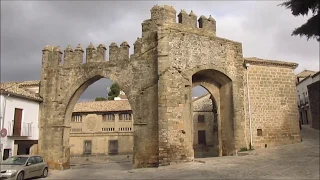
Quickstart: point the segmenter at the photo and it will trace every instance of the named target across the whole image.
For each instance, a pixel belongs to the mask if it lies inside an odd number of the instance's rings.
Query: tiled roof
[[[207,93],[202,95],[198,97],[197,96],[194,100],[193,98],[193,102],[206,98],[210,98],[211,94],[209,93]]]
[[[75,105],[73,112],[107,112],[124,111],[128,111],[132,110],[128,100],[109,100],[105,101],[92,101],[80,102]]]
[[[193,110],[193,111],[202,112],[212,112],[213,108],[212,100],[211,98],[211,94],[207,93],[209,94],[205,94],[193,100],[192,104]]]
[[[42,101],[42,98],[37,94],[27,90],[22,87],[30,86],[34,86],[39,85],[39,82],[41,81],[25,81],[23,82],[11,82],[1,83],[0,86],[1,94],[4,93],[6,93],[21,97],[34,100],[41,101]]]
[[[296,63],[284,61],[275,60],[263,59],[255,57],[244,57],[245,62],[247,63],[247,62],[251,64],[260,65],[267,65],[278,66],[289,67],[294,69],[299,65]]]
[[[317,72],[309,70],[305,70],[301,72],[296,75],[298,77],[308,77],[310,74],[312,76],[313,75]]]
[[[40,84],[40,80],[35,80],[31,81],[27,81],[21,82],[20,81],[19,86],[39,86]]]

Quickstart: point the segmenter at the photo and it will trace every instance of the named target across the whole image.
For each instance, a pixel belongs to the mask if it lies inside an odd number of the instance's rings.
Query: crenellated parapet
[[[109,61],[113,62],[124,61],[129,61],[129,48],[130,48],[129,44],[125,41],[123,43],[122,42],[118,48],[118,46],[115,42],[111,43],[109,47]]]
[[[193,12],[192,10],[190,14],[186,14],[188,13],[184,10],[180,10],[182,11],[178,14],[178,22],[184,25],[189,26],[195,28],[197,28],[197,17]]]
[[[69,44],[63,52],[61,50],[59,46],[54,47],[49,45],[45,46],[42,52],[42,64],[43,68],[54,68],[59,66],[67,67],[79,65],[85,63],[90,63],[105,62],[107,61],[106,56],[106,52],[107,48],[103,44],[99,44],[96,48],[91,42],[84,52],[84,50],[80,44],[74,49]],[[130,46],[127,42],[123,42],[119,48],[116,43],[112,43],[109,47],[109,61],[115,62],[122,61],[129,61],[129,50]]]
[[[179,24],[183,26],[181,28],[187,27],[186,28],[198,29],[201,31],[205,31],[215,35],[216,33],[216,21],[211,15],[208,17],[201,15],[198,19],[196,14],[192,11],[188,14],[185,10],[181,10],[179,14],[177,15],[176,16],[176,11],[172,6],[164,5],[156,5],[150,10],[151,12],[151,19],[149,19],[145,20],[142,24],[142,28],[143,36],[145,36],[146,32],[155,31],[156,31],[158,26],[160,25],[167,24]],[[176,20],[177,18],[178,16],[178,21]]]
[[[138,37],[134,44],[134,55],[139,56],[141,55],[142,45],[142,38],[140,38]]]

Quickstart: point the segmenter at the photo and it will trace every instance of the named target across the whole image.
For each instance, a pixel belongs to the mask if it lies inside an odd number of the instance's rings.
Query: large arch
[[[158,166],[158,134],[157,121],[152,120],[158,116],[156,105],[157,101],[156,96],[156,86],[149,86],[155,83],[154,66],[153,62],[143,61],[144,72],[137,71],[141,65],[135,61],[129,61],[129,55],[128,46],[125,42],[119,47],[112,43],[109,48],[112,50],[116,49],[115,53],[111,52],[108,62],[105,58],[105,49],[103,45],[99,45],[96,50],[91,43],[86,50],[86,63],[82,63],[82,51],[79,46],[74,51],[68,47],[64,52],[64,62],[61,64],[62,53],[58,47],[47,46],[43,49],[42,70],[42,74],[40,86],[40,95],[44,101],[40,104],[38,152],[44,156],[50,168],[55,169],[66,169],[70,168],[70,153],[69,142],[70,124],[72,111],[78,99],[88,86],[102,78],[108,78],[114,82],[118,83],[127,96],[133,112],[134,120],[134,133],[133,164],[133,168]],[[147,107],[155,108],[156,110],[149,112],[143,111]],[[136,83],[136,79],[140,79],[146,77],[143,82]],[[152,101],[143,101],[144,98],[152,99]],[[95,56],[90,56],[91,52]]]

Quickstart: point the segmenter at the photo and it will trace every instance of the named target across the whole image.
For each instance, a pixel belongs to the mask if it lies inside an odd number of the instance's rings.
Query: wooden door
[[[15,108],[14,117],[13,135],[16,136],[20,136],[21,134],[22,118],[22,111],[24,110],[17,108]]]
[[[198,133],[198,144],[201,145],[206,145],[206,139],[205,130],[199,130]]]
[[[117,154],[118,152],[118,140],[109,140],[109,153],[112,154]]]
[[[91,140],[85,140],[84,143],[84,154],[87,154],[88,155],[92,153],[92,144]]]

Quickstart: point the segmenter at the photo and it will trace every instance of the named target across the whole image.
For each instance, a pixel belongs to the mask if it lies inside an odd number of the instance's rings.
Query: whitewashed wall
[[[39,102],[34,101],[25,99],[23,99],[11,96],[7,97],[6,95],[1,95],[1,123],[2,125],[2,120],[4,117],[4,124],[1,126],[8,130],[8,134],[13,130],[13,126],[14,114],[15,108],[18,108],[23,109],[22,116],[22,126],[26,123],[32,123],[31,128],[32,126],[31,136],[23,138],[25,140],[38,140],[39,136],[38,120],[39,106]],[[9,137],[4,137],[6,138],[1,138],[1,142],[2,146],[1,152],[3,153],[3,149],[12,149],[13,151],[14,145],[14,141],[13,139]],[[23,131],[23,128],[20,130]]]

